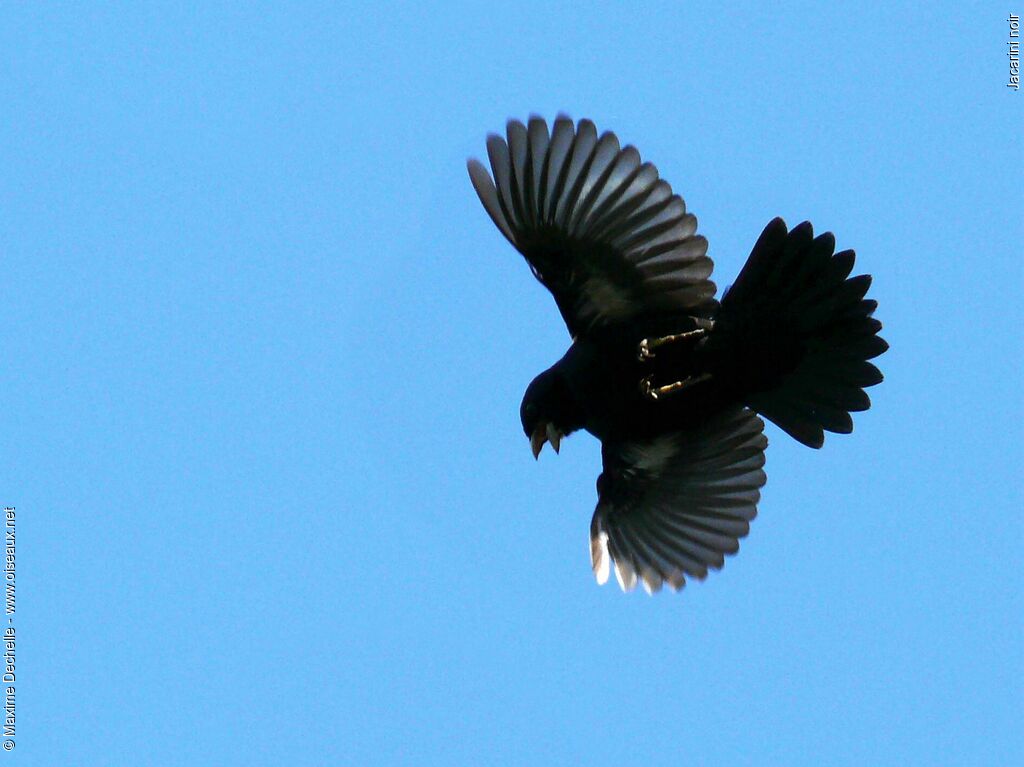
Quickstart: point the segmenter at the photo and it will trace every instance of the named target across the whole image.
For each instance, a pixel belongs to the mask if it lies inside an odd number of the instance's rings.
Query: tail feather
[[[775,219],[765,228],[734,285],[723,297],[715,328],[705,347],[714,372],[733,382],[747,405],[808,446],[821,447],[825,432],[850,433],[853,427],[851,413],[869,409],[871,400],[863,390],[882,381],[882,373],[869,361],[885,352],[889,345],[877,335],[882,324],[872,317],[878,302],[865,297],[872,283],[869,275],[849,277],[855,263],[854,250],[835,252],[835,239],[830,232],[814,238],[812,227],[806,222],[789,231],[782,219]]]

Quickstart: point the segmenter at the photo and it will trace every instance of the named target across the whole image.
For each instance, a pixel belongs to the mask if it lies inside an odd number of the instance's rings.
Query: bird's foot
[[[653,401],[657,401],[664,396],[676,393],[702,382],[708,380],[712,377],[708,372],[697,376],[690,376],[682,380],[659,386],[654,385],[653,375],[649,375],[641,379],[639,386],[641,392],[644,396]]]
[[[645,360],[653,358],[655,355],[654,349],[658,347],[666,344],[684,341],[698,340],[704,336],[706,332],[704,328],[696,328],[698,329],[677,334],[672,334],[661,337],[647,338],[642,339],[638,346],[638,359]]]

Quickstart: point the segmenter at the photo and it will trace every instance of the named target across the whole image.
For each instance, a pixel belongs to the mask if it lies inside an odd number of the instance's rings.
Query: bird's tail
[[[705,348],[712,373],[736,386],[743,402],[807,446],[818,448],[824,443],[823,430],[839,433],[852,432],[851,412],[867,410],[871,403],[863,388],[882,382],[882,374],[869,360],[883,353],[889,346],[877,334],[882,324],[871,316],[878,302],[864,298],[872,279],[867,275],[849,278],[856,256],[851,249],[834,254],[835,240],[830,232],[814,238],[811,224],[806,222],[789,231],[783,219],[776,218],[765,228],[734,285],[727,291]]]

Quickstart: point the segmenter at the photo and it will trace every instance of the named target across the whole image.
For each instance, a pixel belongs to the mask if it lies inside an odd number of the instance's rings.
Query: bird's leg
[[[677,334],[672,334],[660,337],[646,338],[642,339],[638,346],[638,359],[645,360],[655,357],[654,349],[665,344],[701,339],[706,333],[705,328],[697,328],[697,329]]]
[[[640,380],[640,390],[644,396],[654,401],[656,401],[663,396],[676,393],[697,384],[710,379],[712,374],[706,373],[696,376],[690,376],[682,380],[671,383],[661,386],[655,386],[653,379],[653,375],[649,375]]]

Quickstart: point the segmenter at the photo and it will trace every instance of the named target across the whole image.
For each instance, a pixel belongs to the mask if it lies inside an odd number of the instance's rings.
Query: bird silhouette
[[[767,224],[732,287],[717,301],[707,243],[685,203],[631,145],[622,147],[613,132],[598,133],[592,122],[559,116],[550,129],[542,118],[508,122],[506,138],[491,133],[486,144],[492,174],[475,158],[467,163],[472,183],[491,220],[526,260],[536,278],[551,292],[573,340],[563,357],[531,382],[521,403],[521,420],[535,458],[548,442],[557,453],[564,437],[582,428],[601,440],[603,468],[597,482],[598,500],[590,528],[591,563],[598,582],[604,584],[613,570],[623,591],[641,584],[651,594],[666,584],[678,591],[688,578],[702,579],[736,552],[758,510],[767,442],[761,415],[808,447],[821,448],[825,432],[851,433],[851,413],[870,408],[865,388],[881,382],[883,376],[869,360],[886,351],[873,301],[865,298],[871,276],[850,277],[855,258],[853,250],[836,251],[832,233],[815,236],[808,221],[790,230],[780,217]]]

